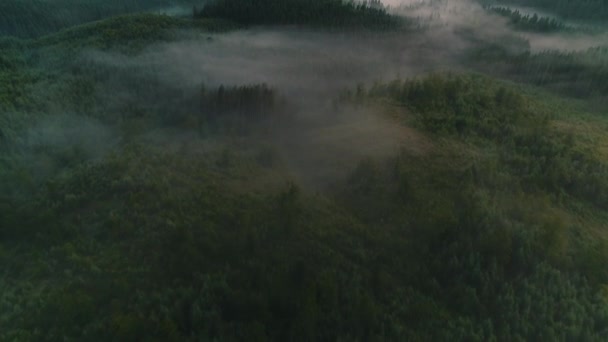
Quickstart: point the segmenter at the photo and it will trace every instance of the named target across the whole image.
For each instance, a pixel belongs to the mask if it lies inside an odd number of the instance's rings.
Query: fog
[[[475,69],[462,61],[469,49],[479,43],[496,43],[508,46],[510,40],[528,40],[531,52],[550,50],[583,50],[606,42],[607,35],[589,36],[544,35],[516,32],[508,26],[506,19],[486,12],[476,3],[468,0],[431,2],[384,0],[392,12],[412,19],[412,27],[394,32],[353,32],[287,27],[256,27],[220,34],[202,33],[198,31],[178,31],[173,41],[152,44],[137,54],[126,55],[117,52],[88,49],[76,55],[73,63],[104,72],[95,87],[96,106],[90,110],[107,121],[107,114],[125,117],[127,111],[137,111],[144,116],[151,112],[160,113],[164,121],[172,121],[171,116],[200,116],[199,93],[202,85],[208,88],[265,83],[275,90],[287,104],[280,115],[291,119],[277,121],[262,131],[254,138],[274,146],[295,177],[315,186],[322,187],[342,177],[361,159],[371,157],[381,158],[404,150],[410,153],[425,153],[431,146],[426,139],[388,113],[386,108],[355,108],[336,104],[336,99],[340,94],[361,84],[368,87],[374,83],[413,77],[435,71]],[[68,126],[48,125],[50,132],[34,128],[27,136],[38,135],[40,141],[51,139],[50,147],[61,145],[82,145],[87,156],[96,156],[107,149],[96,149]],[[194,134],[182,133],[199,146],[198,150],[208,150],[203,146],[217,146],[219,137],[201,137]],[[121,136],[106,126],[100,126],[99,133],[86,133],[87,138]],[[159,136],[158,143],[176,138],[174,133],[165,136],[161,128],[152,132]],[[57,128],[65,127],[65,133],[55,133]],[[407,113],[397,114],[403,118]]]
[[[98,53],[91,56],[95,62],[153,70],[166,81],[188,87],[194,87],[203,83],[210,86],[226,84],[268,83],[288,95],[321,97],[331,98],[337,92],[360,83],[389,80],[397,76],[408,77],[435,69],[456,66],[452,62],[461,48],[462,42],[445,40],[442,35],[429,35],[422,38],[414,34],[393,34],[383,35],[371,33],[366,35],[334,34],[293,29],[280,30],[259,28],[247,31],[210,36],[205,35],[196,39],[189,39],[153,46],[138,56],[130,58],[109,53]]]
[[[301,183],[317,188],[322,188],[342,178],[361,160],[367,158],[386,158],[403,150],[421,154],[424,138],[402,125],[380,108],[356,108],[335,104],[336,98],[347,89],[353,89],[359,84],[369,86],[375,82],[385,82],[398,78],[408,78],[434,71],[460,68],[457,61],[467,43],[448,34],[442,34],[441,29],[423,36],[412,32],[349,34],[290,28],[255,28],[250,30],[216,35],[185,34],[182,40],[154,45],[134,57],[109,52],[89,51],[81,57],[88,64],[99,65],[117,77],[109,88],[98,87],[99,96],[105,98],[106,106],[112,106],[118,110],[139,97],[142,107],[148,107],[152,98],[143,98],[133,90],[116,84],[116,80],[135,76],[145,79],[151,74],[167,88],[183,90],[184,108],[173,108],[175,112],[192,110],[197,111],[196,98],[201,85],[211,87],[268,83],[288,104],[281,116],[288,119],[276,121],[254,139],[273,146],[294,177]],[[111,89],[119,90],[120,96],[109,99],[103,95]],[[217,137],[200,140],[198,144],[217,145]],[[162,141],[172,140],[175,136],[171,135]],[[198,150],[208,150],[201,145]]]
[[[608,48],[573,54],[606,43],[608,34],[590,34],[543,21],[514,23],[507,13],[495,14],[479,5],[482,0],[382,0],[396,18],[374,9],[305,0],[233,0],[194,13],[187,0],[0,0],[0,22],[30,38],[0,37],[0,341],[461,341],[608,340],[608,241],[606,237],[608,198]],[[70,22],[87,24],[56,32]],[[39,15],[24,19],[35,8]],[[247,22],[270,23],[247,27]]]
[[[4,150],[0,161],[6,162],[0,172],[0,199],[10,198],[27,200],[32,193],[37,191],[37,185],[52,177],[57,176],[79,165],[86,163],[93,163],[102,159],[116,147],[119,141],[118,133],[115,129],[92,118],[83,115],[60,113],[54,113],[53,115],[44,117],[15,137],[10,147],[11,153]],[[6,181],[5,176],[10,180],[12,176],[21,182]]]

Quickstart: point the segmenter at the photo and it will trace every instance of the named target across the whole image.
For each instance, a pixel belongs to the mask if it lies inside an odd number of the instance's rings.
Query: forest
[[[556,32],[568,30],[572,30],[572,28],[567,28],[566,25],[554,18],[544,17],[539,17],[536,13],[532,15],[528,14],[524,15],[518,10],[512,10],[507,7],[490,7],[490,9],[500,15],[508,18],[513,26],[517,29],[547,33],[548,32]]]
[[[8,0],[0,4],[0,341],[606,341],[608,337],[608,46],[602,37],[601,1],[526,1],[538,14],[523,11],[516,0],[488,6],[487,1],[423,1],[415,6],[397,1],[251,0],[89,2]],[[570,26],[574,17],[591,30]]]
[[[201,1],[193,0],[91,0],[84,1],[77,0],[7,0],[0,3],[0,34],[25,38],[33,38],[38,37],[73,26],[125,14],[136,13],[145,11],[158,13],[174,8],[184,7],[189,9],[185,12],[191,14],[191,7],[201,3]]]
[[[249,25],[253,24],[306,25],[337,27],[390,28],[396,28],[404,24],[404,20],[386,12],[379,1],[365,2],[347,2],[340,0],[260,0],[256,1],[246,0],[217,0],[203,7],[194,17],[201,17],[222,18]]]
[[[552,12],[560,16],[571,19],[584,20],[590,20],[599,22],[608,18],[608,2],[604,0],[589,0],[585,1],[569,0],[506,0],[499,3],[531,7]],[[491,4],[497,2],[494,0],[482,0],[483,2]]]

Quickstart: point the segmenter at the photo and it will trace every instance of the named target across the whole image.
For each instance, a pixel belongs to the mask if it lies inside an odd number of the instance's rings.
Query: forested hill
[[[31,12],[24,2],[0,1],[14,16],[1,12],[3,24],[19,37],[0,37],[0,342],[159,341],[287,341],[606,342],[608,335],[608,49],[599,47],[573,52],[533,52],[508,22],[490,14],[479,28],[439,25],[408,30],[374,1],[365,5],[329,0],[218,0],[185,18],[149,13],[113,14],[150,9],[165,2],[115,1],[29,1],[41,6]],[[536,37],[558,39],[561,28],[548,33],[526,24]],[[459,19],[457,11],[447,11],[442,18]],[[429,0],[434,11],[440,0]]]
[[[587,1],[573,0],[508,0],[504,1],[499,1],[498,4],[510,4],[537,8],[554,13],[564,18],[601,21],[608,19],[608,1],[604,0],[591,0]],[[482,3],[492,5],[498,2],[491,0],[481,0]]]
[[[554,18],[539,16],[537,14],[529,15],[530,14],[525,15],[516,10],[505,7],[489,7],[488,9],[500,15],[509,19],[510,25],[519,30],[526,31],[549,33],[547,32],[560,32],[573,31],[573,28],[568,27],[563,23]]]
[[[204,1],[192,0],[2,0],[0,4],[0,35],[11,35],[23,38],[38,37],[68,27],[113,16],[152,10],[165,10],[178,6],[190,6],[204,3]]]
[[[340,0],[322,0],[316,1],[294,0],[262,0],[258,1],[238,0],[131,0],[127,1],[115,0],[101,1],[59,0],[55,1],[37,0],[7,0],[0,2],[0,35],[8,35],[24,38],[34,38],[73,26],[114,16],[147,11],[172,13],[172,9],[179,9],[181,13],[187,13],[190,17],[193,13],[198,17],[207,17],[227,19],[244,24],[301,24],[327,26],[379,28],[393,28],[404,23],[402,19],[389,15],[378,1],[366,2],[347,2]]]
[[[219,18],[228,19],[245,24],[280,24],[284,25],[303,24],[319,26],[378,28],[395,28],[404,23],[404,20],[388,14],[379,1],[365,2],[360,2],[337,0],[319,0],[315,1],[303,0],[260,0],[256,1],[246,0],[212,0],[198,13],[199,17]]]

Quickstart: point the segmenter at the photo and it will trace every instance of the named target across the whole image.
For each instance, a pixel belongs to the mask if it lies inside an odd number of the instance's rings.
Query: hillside
[[[466,26],[425,25],[430,20],[460,21],[444,14],[424,19],[402,18],[378,6],[328,1],[299,1],[282,7],[270,0],[255,11],[246,0],[218,0],[191,17],[135,13],[92,19],[82,14],[68,26],[30,26],[28,16],[17,16],[22,34],[0,37],[0,341],[603,341],[608,337],[608,176],[608,150],[604,47],[569,52],[561,50],[537,52],[505,20],[497,36]],[[155,7],[157,3],[137,3],[137,11]]]
[[[88,1],[71,0],[4,0],[0,5],[0,35],[10,35],[22,38],[35,38],[72,26],[111,17],[113,16],[131,14],[144,11],[157,12],[169,12],[173,8],[188,8],[187,13],[191,14],[191,6],[200,5],[202,1],[176,0],[108,0],[103,1],[93,0]]]

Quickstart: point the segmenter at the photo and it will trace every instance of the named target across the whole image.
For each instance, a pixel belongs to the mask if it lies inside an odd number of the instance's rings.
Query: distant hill
[[[362,2],[335,0],[318,0],[314,1],[306,0],[214,0],[207,5],[198,13],[198,17],[227,19],[249,25],[270,25],[274,24],[287,25],[307,25],[331,27],[396,28],[403,20],[389,14],[378,1]]]
[[[188,6],[202,3],[205,1],[181,0],[176,1],[168,0],[93,0],[89,1],[67,0],[50,1],[46,0],[5,0],[0,2],[0,35],[10,35],[22,38],[35,38],[68,27],[117,15],[159,9],[167,9],[177,6]]]
[[[608,19],[608,1],[604,0],[593,0],[589,1],[571,0],[509,0],[498,2],[501,4],[511,4],[523,6],[533,7],[553,12],[561,17],[569,19],[590,20],[598,21]],[[496,1],[483,0],[480,2],[488,4],[495,4]]]

